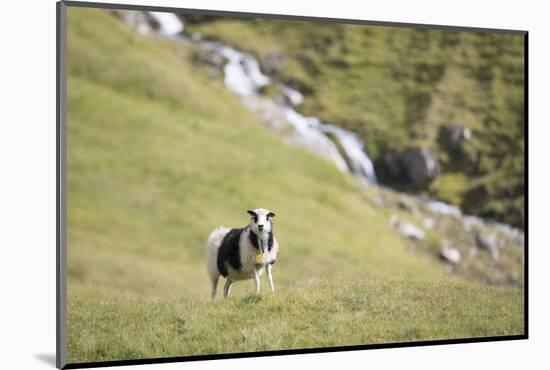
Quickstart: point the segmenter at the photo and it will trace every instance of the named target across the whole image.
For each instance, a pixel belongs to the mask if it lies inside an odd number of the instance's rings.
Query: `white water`
[[[283,109],[287,120],[295,129],[295,133],[290,137],[290,141],[295,144],[307,148],[315,153],[330,159],[341,171],[349,171],[371,183],[377,182],[373,164],[364,151],[362,142],[357,135],[335,125],[322,123],[315,117],[307,117],[296,111],[293,106],[303,103],[303,95],[298,91],[287,86],[281,84],[281,90],[289,100],[291,104],[286,104],[280,109]],[[262,74],[259,68],[259,64],[255,58],[247,54],[241,53],[227,46],[221,48],[221,52],[229,61],[224,68],[225,76],[225,83],[228,88],[238,94],[244,96],[256,94],[260,87],[270,84],[270,79]],[[333,140],[338,141],[344,153],[341,154]],[[333,136],[332,140],[329,135]]]
[[[352,132],[331,124],[323,124],[320,128],[325,133],[334,135],[344,149],[345,156],[350,167],[351,172],[359,176],[359,177],[367,179],[371,183],[376,183],[377,179],[372,161],[370,159],[366,154],[364,150],[364,144],[358,135]]]
[[[317,118],[304,116],[293,108],[302,103],[304,98],[300,92],[287,86],[280,84],[281,90],[291,103],[275,106],[282,111],[286,119],[296,131],[288,137],[291,143],[306,148],[315,153],[329,159],[342,171],[349,171],[371,183],[376,183],[377,180],[372,162],[363,149],[364,145],[358,135],[334,125],[322,123]],[[228,61],[224,68],[224,79],[226,87],[241,96],[257,95],[260,88],[271,83],[271,79],[263,74],[256,59],[251,55],[239,52],[233,48],[217,43],[203,43],[205,47],[224,56]],[[333,140],[337,140],[343,151],[342,155]]]
[[[226,87],[240,95],[245,96],[256,94],[260,88],[269,84],[271,80],[261,72],[259,65],[256,59],[249,55],[240,52],[230,47],[219,44],[214,44],[215,46],[212,50],[219,53],[228,60],[224,68],[224,80]]]
[[[150,16],[159,23],[160,27],[159,33],[166,36],[174,36],[180,33],[184,30],[184,25],[182,21],[173,13],[159,12],[149,12]]]
[[[304,98],[302,94],[298,91],[287,86],[281,85],[281,89],[285,95],[289,100],[293,106],[297,106],[301,104],[302,103]]]
[[[305,148],[332,161],[341,171],[349,171],[369,183],[376,183],[377,179],[372,162],[365,152],[362,140],[354,133],[343,129],[335,125],[323,123],[314,117],[307,117],[296,111],[294,107],[302,103],[304,98],[299,91],[283,84],[278,84],[281,90],[291,104],[274,104],[273,109],[279,110],[295,131],[287,138],[291,143]],[[229,46],[217,42],[197,41],[195,44],[221,56],[227,61],[223,68],[225,86],[232,91],[243,97],[257,96],[260,89],[272,83],[271,79],[262,73],[257,59],[249,54],[243,53]],[[176,15],[168,13],[150,12],[151,16],[160,24],[160,34],[173,37],[182,32],[184,24]],[[334,141],[338,141],[342,154]],[[248,104],[254,103],[249,100]]]
[[[329,159],[342,171],[347,171],[348,169],[346,162],[339,152],[337,147],[320,129],[321,123],[314,117],[306,117],[300,114],[290,107],[286,107],[284,111],[288,122],[294,127],[295,131],[289,138],[291,142],[297,145],[305,147],[317,154]]]
[[[294,108],[302,103],[304,98],[300,92],[283,84],[279,84],[281,90],[291,104],[278,105],[273,99],[268,104],[276,109],[275,113],[285,117],[295,130],[288,138],[291,142],[329,159],[342,171],[349,171],[366,181],[375,184],[377,180],[372,162],[364,150],[364,144],[357,134],[332,124],[323,123],[314,117],[307,117],[297,112]],[[220,43],[200,41],[200,37],[193,40],[182,34],[184,23],[175,14],[159,12],[148,12],[160,25],[159,34],[187,43],[193,42],[199,47],[206,48],[223,56],[227,61],[224,67],[224,82],[226,87],[242,97],[249,97],[249,103],[258,105],[260,100],[258,92],[260,88],[272,83],[271,79],[262,73],[257,60],[252,56]],[[437,214],[456,216],[462,216],[460,208],[438,201],[433,201],[428,205],[431,211]],[[506,224],[492,223],[502,232],[514,237],[523,239],[523,231]],[[487,222],[476,216],[470,216],[464,215],[465,224],[469,226],[483,224]],[[344,153],[345,159],[329,136],[338,141]],[[421,238],[421,233],[415,233],[415,237]]]

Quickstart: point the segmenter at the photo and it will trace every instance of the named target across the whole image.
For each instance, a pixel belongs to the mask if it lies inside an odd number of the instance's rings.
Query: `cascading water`
[[[204,43],[203,47],[208,47],[209,49],[218,53],[225,58],[227,62],[224,67],[224,82],[227,88],[242,96],[255,95],[260,88],[267,85],[271,82],[270,78],[262,74],[258,63],[256,59],[249,55],[241,53],[233,48],[217,43]]]
[[[316,117],[307,117],[297,112],[294,108],[302,103],[304,98],[300,92],[279,82],[278,86],[287,99],[284,103],[276,102],[270,106],[279,116],[284,117],[294,130],[287,138],[290,143],[303,147],[330,160],[342,171],[349,171],[364,181],[370,183],[376,183],[377,179],[372,162],[365,152],[363,143],[357,134],[341,128],[333,124],[322,123]],[[243,98],[257,97],[261,88],[273,83],[272,79],[262,73],[257,59],[250,55],[218,42],[202,41],[190,39],[181,35],[184,25],[180,18],[171,13],[149,12],[150,16],[159,24],[159,34],[186,42],[194,42],[197,46],[223,57],[226,61],[223,68],[225,86]],[[251,110],[258,101],[248,99],[246,104]]]
[[[324,133],[335,136],[344,149],[344,154],[349,165],[351,172],[357,175],[361,178],[367,179],[371,183],[376,183],[377,179],[372,161],[370,159],[366,154],[364,150],[364,144],[357,134],[334,125],[330,124],[323,124],[319,127]]]
[[[293,144],[307,148],[317,154],[325,157],[329,159],[342,171],[347,171],[348,167],[344,159],[339,152],[337,147],[319,128],[321,124],[315,117],[306,117],[300,114],[290,107],[285,107],[284,110],[285,116],[288,122],[294,127],[295,131],[290,135],[289,140]]]
[[[149,14],[159,25],[159,33],[165,36],[172,36],[176,35],[180,33],[184,30],[184,24],[176,15],[172,13],[158,12],[149,12]]]
[[[328,159],[341,170],[352,172],[361,183],[376,183],[377,179],[372,162],[365,152],[363,142],[358,135],[333,124],[320,122],[318,118],[305,116],[296,111],[295,107],[303,102],[304,96],[298,91],[263,74],[257,59],[250,55],[218,42],[204,41],[196,34],[190,37],[183,33],[184,24],[176,14],[151,12],[141,14],[137,23],[132,21],[130,25],[138,31],[156,29],[158,34],[182,43],[192,45],[193,50],[207,51],[206,64],[223,70],[225,86],[239,96],[244,106],[258,116],[266,126],[285,137],[288,142],[306,149]],[[464,215],[458,207],[430,199],[418,197],[413,197],[412,213],[419,217],[430,216],[422,221],[426,228],[434,228],[446,236],[451,229],[452,239],[456,238],[455,227],[462,227],[464,232],[459,234],[463,236],[462,244],[472,242],[479,244],[478,239],[491,248],[495,245],[500,249],[505,244],[524,248],[524,235],[522,231],[512,226],[488,221],[476,216]],[[422,240],[426,235],[424,231],[407,222],[400,222],[395,216],[400,234],[416,240]],[[275,98],[266,97],[260,93],[261,89],[270,85],[281,93]],[[376,203],[392,209],[392,200],[386,201],[378,194],[373,200],[377,199]]]
[[[281,89],[290,102],[293,106],[297,106],[301,104],[302,103],[304,98],[302,94],[298,91],[284,85],[281,85]]]

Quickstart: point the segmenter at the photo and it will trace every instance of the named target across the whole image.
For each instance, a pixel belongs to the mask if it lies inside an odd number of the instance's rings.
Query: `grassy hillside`
[[[73,8],[68,9],[68,361],[77,362],[259,350],[518,334],[523,334],[523,289],[499,288],[468,282],[446,274],[441,266],[407,252],[404,243],[388,224],[389,210],[374,206],[368,195],[350,177],[338,171],[331,163],[287,144],[263,128],[217,80],[209,80],[192,67],[190,49],[153,36],[139,36],[104,11]],[[262,206],[276,211],[275,232],[281,244],[281,256],[273,271],[277,292],[253,296],[251,282],[236,283],[232,300],[210,302],[203,246],[208,233],[220,223],[241,227],[249,221],[244,210]]]
[[[462,207],[468,212],[523,227],[524,211],[524,64],[523,36],[518,35],[444,31],[257,19],[240,19],[219,17],[188,26],[188,32],[199,31],[206,38],[220,39],[257,55],[266,69],[272,68],[279,78],[304,92],[307,96],[301,110],[306,114],[313,115],[360,133],[366,142],[369,154],[374,157],[377,170],[383,182],[398,188],[414,191],[423,190],[438,198]],[[412,147],[426,147],[436,152],[444,174],[436,181],[412,186],[398,176],[392,175],[383,159],[385,154],[397,153]],[[455,126],[470,129],[473,137],[457,150],[448,148],[440,138],[442,131]]]

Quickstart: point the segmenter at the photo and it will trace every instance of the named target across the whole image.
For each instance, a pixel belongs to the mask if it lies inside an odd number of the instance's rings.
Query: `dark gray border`
[[[286,20],[353,24],[405,28],[428,29],[433,29],[453,31],[459,31],[493,33],[518,34],[525,34],[529,31],[523,30],[503,29],[472,27],[467,27],[429,24],[393,22],[366,20],[340,18],[320,17],[291,15],[258,13],[251,13],[235,11],[212,10],[169,7],[140,5],[124,4],[118,4],[64,0],[63,2],[68,6],[79,7],[130,10],[153,11],[205,15],[250,18],[260,18]]]
[[[57,207],[56,212],[56,226],[57,230],[56,237],[57,248],[56,253],[56,300],[57,304],[56,313],[56,365],[59,369],[66,365],[67,339],[67,255],[66,234],[67,228],[66,220],[67,214],[66,197],[66,162],[67,154],[66,135],[67,111],[66,107],[67,99],[67,66],[66,57],[67,35],[66,19],[67,15],[66,6],[63,2],[57,2],[56,7],[56,34],[57,38],[56,51],[57,62],[56,67],[56,128],[57,132],[56,147],[56,172],[57,177],[56,188]]]
[[[300,16],[223,11],[106,3],[73,1],[57,1],[57,113],[57,211],[56,215],[57,225],[57,246],[56,269],[57,307],[56,366],[61,369],[84,368],[163,363],[254,357],[363,350],[372,349],[410,347],[518,340],[528,339],[529,326],[528,313],[528,267],[529,263],[528,252],[528,31],[406,23]],[[116,360],[66,364],[67,346],[67,274],[66,218],[67,214],[66,203],[67,198],[66,189],[66,164],[67,150],[66,131],[67,119],[66,112],[67,72],[66,57],[67,35],[66,23],[68,6],[108,9],[154,11],[221,16],[324,22],[421,29],[435,29],[453,31],[500,33],[520,35],[524,35],[524,110],[525,144],[524,148],[525,168],[524,176],[525,186],[525,240],[524,251],[525,259],[524,270],[524,334],[518,335],[421,341],[318,348],[312,348],[220,354],[170,357],[162,358]]]

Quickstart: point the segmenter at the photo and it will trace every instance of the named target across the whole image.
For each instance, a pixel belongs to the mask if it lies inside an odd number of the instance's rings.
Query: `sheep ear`
[[[254,217],[257,217],[257,215],[254,211],[250,210],[247,210],[247,213],[250,215]]]
[[[267,218],[271,218],[275,217],[275,214],[272,212],[270,212],[267,214]]]

